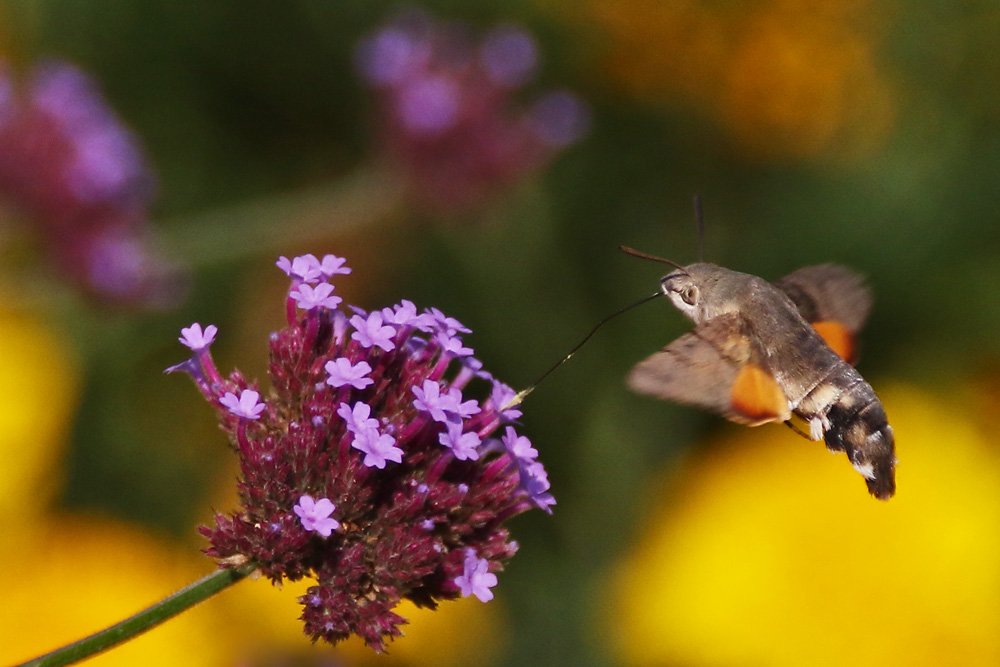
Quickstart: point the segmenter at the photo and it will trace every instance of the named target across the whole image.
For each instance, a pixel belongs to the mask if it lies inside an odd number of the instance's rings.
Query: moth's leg
[[[796,433],[806,439],[812,441],[812,439],[809,434],[807,434],[800,429],[790,420],[782,422]]]
[[[828,418],[824,415],[820,416],[816,416],[809,420],[810,432],[810,439],[816,441],[824,440],[824,435],[831,425]]]

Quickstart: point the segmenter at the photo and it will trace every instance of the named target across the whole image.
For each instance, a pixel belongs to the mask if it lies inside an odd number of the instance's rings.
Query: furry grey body
[[[854,468],[865,477],[870,493],[883,500],[894,494],[894,437],[883,408],[872,388],[851,365],[832,350],[807,320],[837,319],[855,333],[866,318],[871,299],[857,274],[836,265],[809,266],[775,283],[710,264],[693,264],[663,278],[660,285],[673,304],[696,323],[696,329],[636,366],[629,378],[630,385],[639,392],[715,410],[734,421],[749,423],[732,410],[729,388],[743,364],[756,364],[775,380],[788,402],[787,409],[808,422],[812,439],[823,439],[830,450],[846,452]]]

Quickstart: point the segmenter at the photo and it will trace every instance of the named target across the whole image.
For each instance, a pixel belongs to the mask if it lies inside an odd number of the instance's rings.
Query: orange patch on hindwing
[[[839,322],[832,320],[825,320],[812,323],[813,327],[831,349],[843,359],[853,365],[856,361],[856,348],[854,336],[846,326]]]
[[[748,425],[755,426],[774,421],[785,421],[790,418],[790,411],[786,397],[775,379],[758,365],[748,363],[741,367],[731,387],[730,398],[733,411],[747,420]]]

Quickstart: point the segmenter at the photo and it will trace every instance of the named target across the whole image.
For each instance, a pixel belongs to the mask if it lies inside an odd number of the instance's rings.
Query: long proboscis
[[[505,410],[520,404],[524,399],[530,393],[543,381],[557,369],[575,355],[603,325],[618,316],[663,295],[662,290],[622,308],[601,320],[571,351],[539,377],[535,382],[525,389],[517,393],[502,409]]]

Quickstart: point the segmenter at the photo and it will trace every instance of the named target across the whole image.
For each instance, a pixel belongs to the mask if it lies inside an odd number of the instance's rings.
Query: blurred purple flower
[[[402,83],[407,76],[423,64],[429,56],[430,49],[427,43],[411,33],[408,29],[400,27],[388,27],[371,36],[360,43],[356,51],[356,65],[365,79],[374,86],[388,86]]]
[[[404,83],[398,92],[396,107],[399,119],[404,128],[415,136],[431,136],[442,132],[454,126],[458,119],[460,96],[460,91],[456,82],[444,76],[427,76]]]
[[[6,64],[0,61],[0,127],[5,124],[12,116],[14,112],[15,98],[15,93],[12,81]]]
[[[251,383],[237,370],[224,379],[218,375],[207,346],[171,370],[190,372],[199,390],[216,409],[220,423],[241,460],[240,508],[231,515],[216,514],[214,526],[199,529],[211,542],[205,552],[227,567],[249,561],[276,584],[309,576],[316,581],[300,599],[305,632],[313,639],[335,643],[355,633],[377,652],[400,633],[404,619],[393,611],[403,598],[432,609],[440,601],[471,594],[488,601],[499,572],[518,549],[504,524],[507,519],[538,506],[550,512],[553,501],[542,465],[532,458],[531,469],[491,436],[505,420],[492,398],[497,390],[476,359],[448,356],[434,336],[399,321],[384,325],[396,332],[397,344],[389,349],[362,346],[349,335],[352,327],[368,327],[369,320],[359,314],[349,321],[343,311],[321,306],[306,311],[288,310],[288,326],[270,336],[269,374],[272,386],[266,411]],[[326,382],[332,367],[348,376],[365,367],[378,381],[378,387]],[[440,404],[442,424],[419,405],[422,399]],[[186,345],[209,336],[191,326],[181,338]],[[484,400],[464,399],[463,391],[475,379]],[[398,310],[412,319],[416,307],[405,301]],[[289,291],[302,283],[293,276]]]
[[[74,147],[70,161],[64,168],[68,184],[74,195],[85,201],[99,201],[120,196],[139,195],[148,178],[144,162],[134,138],[118,121],[110,109],[106,107],[93,81],[79,70],[65,65],[50,62],[38,66],[29,80],[28,95],[36,109],[61,122],[63,130]]]
[[[0,62],[0,195],[37,228],[56,267],[97,296],[120,303],[163,306],[179,302],[183,292],[182,271],[160,258],[154,250],[154,233],[145,212],[154,190],[154,182],[136,139],[106,104],[93,81],[80,70],[68,64],[51,61],[36,65],[20,85],[13,83],[5,65]]]
[[[586,105],[577,98],[547,96],[525,110],[514,100],[519,88],[532,80],[538,63],[538,45],[525,29],[509,24],[494,28],[476,44],[464,26],[435,20],[428,15],[411,10],[392,20],[357,45],[354,62],[362,79],[375,91],[384,150],[405,174],[414,197],[433,209],[453,211],[477,207],[541,166],[584,135],[590,122]]]
[[[486,35],[480,47],[480,60],[483,68],[494,83],[504,86],[513,87],[523,85],[532,78],[538,59],[537,44],[533,37],[523,29],[513,24],[496,28]]]
[[[577,96],[567,91],[554,91],[535,102],[529,113],[530,126],[541,141],[550,146],[560,148],[570,145],[581,139],[589,129],[590,121],[589,107]]]

